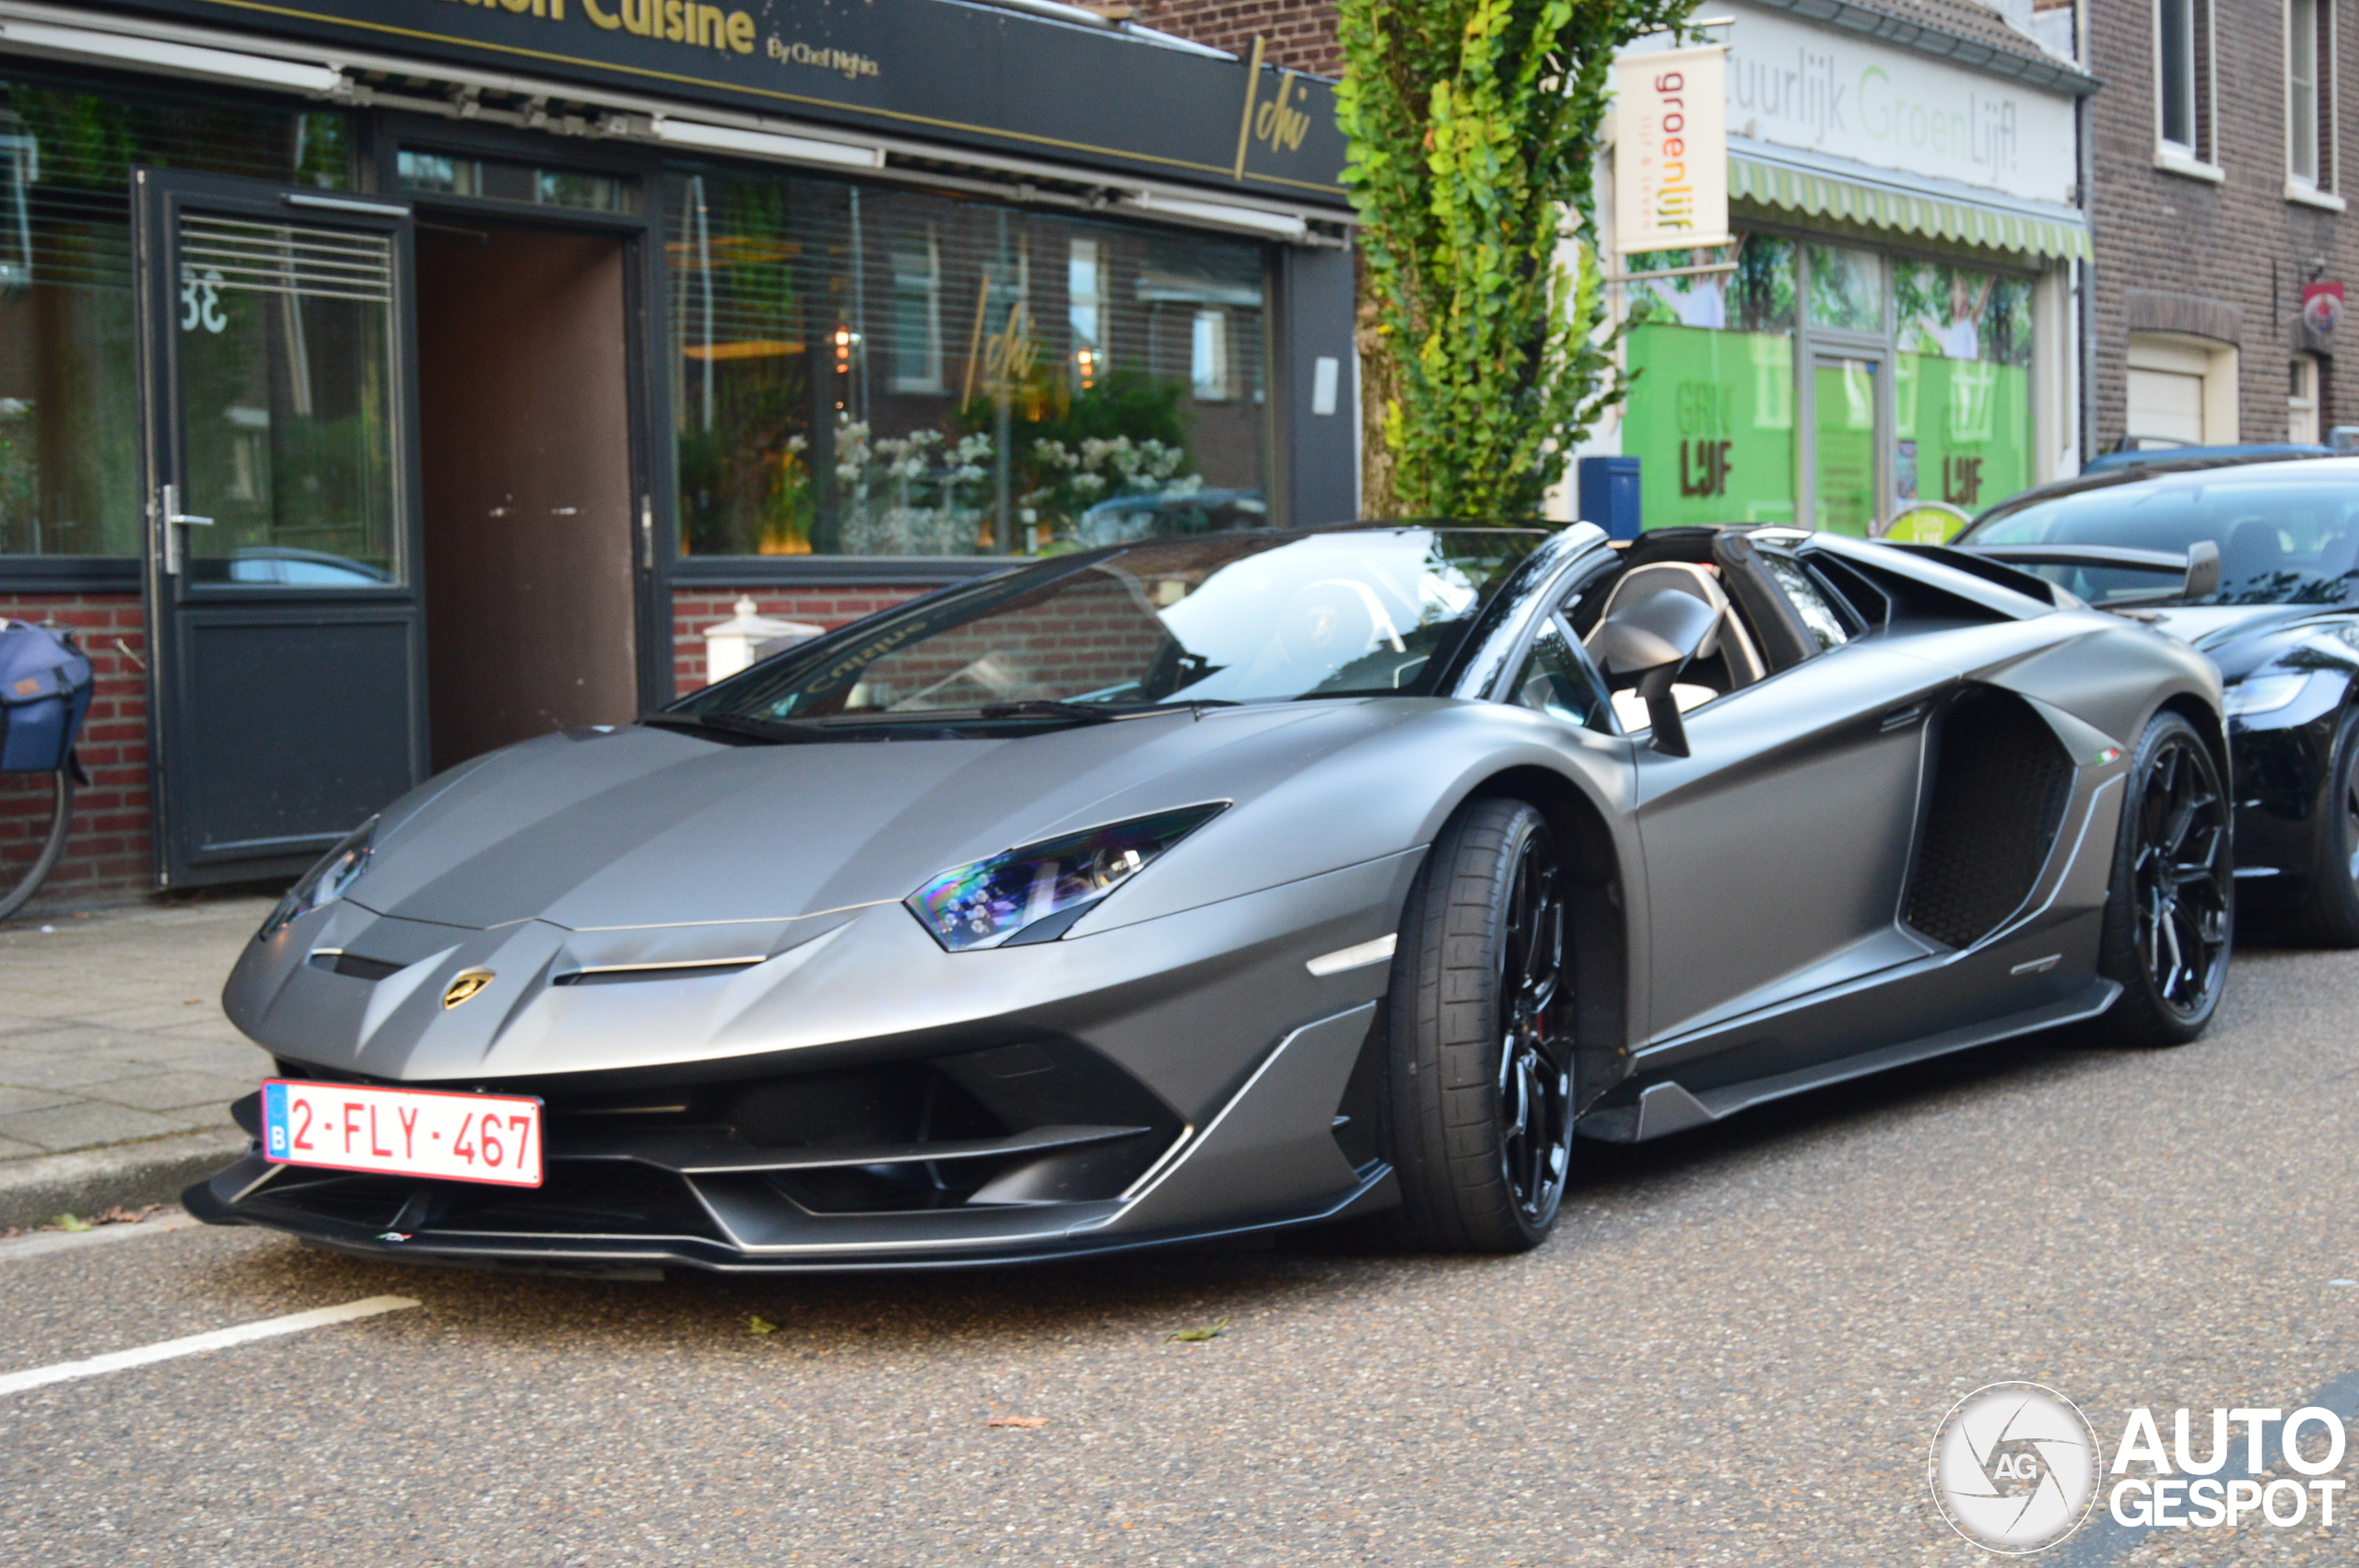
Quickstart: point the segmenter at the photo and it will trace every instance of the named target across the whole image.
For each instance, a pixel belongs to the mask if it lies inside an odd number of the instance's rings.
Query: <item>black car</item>
[[[2234,751],[2235,848],[2240,909],[2298,940],[2332,946],[2359,946],[2359,457],[2284,455],[2262,459],[2191,459],[2144,463],[2029,490],[1984,513],[1953,543],[2039,574],[2093,605],[2141,618],[2191,643],[2216,661],[2225,683]],[[2211,550],[2217,550],[2217,579],[2207,587]]]

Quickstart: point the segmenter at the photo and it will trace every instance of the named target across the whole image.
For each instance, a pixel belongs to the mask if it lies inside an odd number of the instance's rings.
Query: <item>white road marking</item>
[[[87,1359],[0,1375],[0,1397],[58,1383],[109,1374],[271,1338],[418,1306],[420,1303],[413,1298],[381,1294],[341,1305],[285,1316]]]
[[[84,1232],[42,1232],[0,1241],[0,1263],[13,1260],[196,1227],[202,1223],[184,1212],[176,1211],[136,1223],[97,1225]]]

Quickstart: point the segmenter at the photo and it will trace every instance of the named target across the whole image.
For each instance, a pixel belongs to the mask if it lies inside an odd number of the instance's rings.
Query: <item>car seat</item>
[[[1660,591],[1677,591],[1699,598],[1718,612],[1718,619],[1698,648],[1690,667],[1716,659],[1725,673],[1727,690],[1734,690],[1762,679],[1766,668],[1742,622],[1731,613],[1730,598],[1712,573],[1697,564],[1679,561],[1654,561],[1631,568],[1614,583],[1584,642],[1593,649],[1599,628],[1622,607]],[[1634,691],[1625,689],[1612,694],[1616,716],[1625,731],[1649,728],[1644,703]],[[1724,695],[1722,691],[1701,682],[1674,683],[1672,695],[1682,713]]]

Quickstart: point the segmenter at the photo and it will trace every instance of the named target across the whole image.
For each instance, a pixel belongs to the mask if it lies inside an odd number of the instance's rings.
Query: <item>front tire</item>
[[[2130,1047],[2166,1047],[2189,1043],[2204,1033],[2224,988],[2233,923],[2234,880],[2229,850],[2230,805],[2212,755],[2193,725],[2177,713],[2164,712],[2150,721],[2136,749],[2115,853],[2100,950],[2099,972],[2122,985],[2122,993],[2100,1022],[2100,1034],[2111,1043]]]
[[[2329,778],[2318,825],[2318,850],[2309,858],[2313,875],[2292,916],[2288,934],[2303,944],[2336,948],[2359,947],[2359,710],[2355,710],[2340,724],[2329,766]]]
[[[1564,900],[1566,882],[1544,816],[1522,802],[1485,799],[1464,808],[1439,835],[1408,901],[1388,996],[1391,1146],[1404,1202],[1391,1224],[1397,1241],[1431,1250],[1521,1252],[1543,1241],[1555,1222],[1568,1173],[1573,1129],[1572,1043],[1561,1022],[1569,1015]]]

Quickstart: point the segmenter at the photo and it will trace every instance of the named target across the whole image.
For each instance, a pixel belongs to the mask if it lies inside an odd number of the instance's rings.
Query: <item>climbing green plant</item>
[[[1593,173],[1606,113],[1609,69],[1615,50],[1637,37],[1684,23],[1696,0],[1340,0],[1337,22],[1347,66],[1336,107],[1350,148],[1344,177],[1361,220],[1364,385],[1377,392],[1368,413],[1383,449],[1365,497],[1368,514],[1509,521],[1535,516],[1581,435],[1622,396],[1594,249]],[[1580,264],[1563,264],[1565,240]]]

